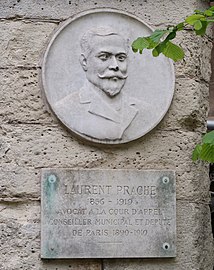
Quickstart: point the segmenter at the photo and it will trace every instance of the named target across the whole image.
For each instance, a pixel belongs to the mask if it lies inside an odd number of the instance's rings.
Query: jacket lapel
[[[82,104],[88,104],[88,112],[95,115],[103,118],[113,122],[118,125],[119,131],[119,138],[121,138],[124,132],[128,127],[136,116],[138,112],[138,110],[136,107],[137,100],[131,98],[124,95],[122,97],[121,107],[118,111],[113,108],[107,103],[97,94],[96,94],[94,89],[88,89],[91,87],[84,87],[80,92],[79,96],[81,105]]]

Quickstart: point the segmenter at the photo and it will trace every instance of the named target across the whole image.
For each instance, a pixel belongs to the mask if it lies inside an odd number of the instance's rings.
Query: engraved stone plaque
[[[174,69],[171,61],[163,56],[154,58],[148,50],[144,51],[142,55],[133,53],[130,45],[138,36],[149,36],[153,32],[148,25],[138,18],[125,12],[111,9],[94,9],[79,14],[63,23],[53,36],[45,53],[42,68],[42,85],[48,105],[57,118],[76,136],[94,143],[115,145],[126,143],[139,138],[154,128],[162,119],[170,106],[174,90]]]
[[[127,170],[77,170],[55,169],[44,169],[42,172],[42,208],[41,217],[42,221],[41,240],[41,254],[42,258],[50,259],[57,258],[140,258],[163,257],[176,257],[176,206],[175,175],[173,171],[149,171]]]

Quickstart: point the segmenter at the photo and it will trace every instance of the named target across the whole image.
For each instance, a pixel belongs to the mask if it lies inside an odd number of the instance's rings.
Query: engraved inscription
[[[51,257],[62,258],[75,258],[88,257],[92,258],[107,257],[171,257],[175,256],[175,185],[173,172],[167,172],[169,179],[169,183],[163,183],[162,179],[157,171],[113,171],[109,170],[105,171],[84,171],[80,174],[76,171],[61,171],[55,172],[43,172],[42,221],[42,256],[45,258]],[[48,246],[50,241],[55,241],[54,255],[50,254]],[[164,251],[162,247],[164,243],[169,243],[171,247]],[[117,244],[124,246],[118,251]],[[150,249],[147,249],[145,243],[149,243]],[[55,181],[47,181],[54,176]],[[128,247],[132,247],[133,251],[129,251]],[[111,243],[114,243],[114,248],[111,247]],[[161,252],[157,251],[158,245]],[[133,174],[133,178],[130,178],[130,174]],[[51,235],[51,240],[47,237]],[[118,180],[112,181],[113,178]],[[101,244],[105,244],[104,248]],[[91,250],[94,246],[95,250]]]
[[[112,186],[104,185],[76,185],[72,184],[74,185],[65,185],[65,194],[84,194],[88,195],[93,194],[91,195],[100,194],[110,194],[110,188],[112,188]]]

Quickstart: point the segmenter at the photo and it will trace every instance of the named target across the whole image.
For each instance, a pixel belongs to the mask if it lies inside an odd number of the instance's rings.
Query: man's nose
[[[113,56],[112,55],[111,60],[109,67],[109,71],[110,70],[118,71],[119,69],[118,63],[116,58],[117,57]]]

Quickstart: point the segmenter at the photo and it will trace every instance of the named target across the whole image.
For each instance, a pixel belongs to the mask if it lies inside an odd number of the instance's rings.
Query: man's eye
[[[106,61],[109,57],[110,56],[106,54],[102,54],[98,56],[99,59],[103,61]]]
[[[126,57],[125,55],[118,55],[117,57],[118,61],[122,62],[125,61]]]

